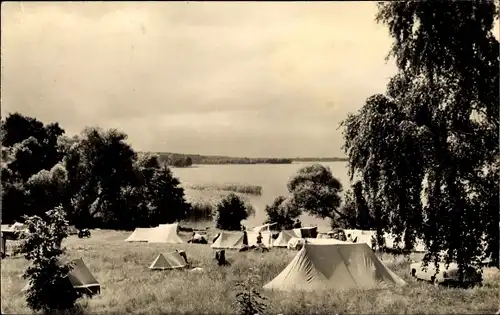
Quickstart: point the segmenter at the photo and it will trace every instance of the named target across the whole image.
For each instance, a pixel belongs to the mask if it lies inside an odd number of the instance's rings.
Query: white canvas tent
[[[289,240],[292,238],[297,238],[297,236],[293,230],[285,230],[281,231],[276,239],[275,241],[274,239],[273,246],[276,247],[287,247],[288,245]]]
[[[389,249],[394,249],[398,248],[402,249],[404,248],[404,244],[403,237],[404,239],[404,234],[402,235],[401,240],[398,244],[395,240],[396,236],[390,233],[384,233],[385,247]],[[412,252],[424,252],[426,251],[426,247],[422,239],[417,238],[413,249]]]
[[[269,232],[271,231],[271,227],[277,224],[278,223],[273,223],[269,224],[266,224],[254,227],[252,230],[254,232]]]
[[[153,228],[136,228],[134,231],[125,241],[130,242],[140,242],[157,243],[161,243],[180,244],[185,242],[177,235],[178,226],[177,222],[174,224],[163,224]]]
[[[211,248],[218,249],[241,249],[244,245],[248,245],[248,240],[244,240],[244,232],[237,232],[221,231],[219,235],[215,241],[211,246]]]
[[[136,228],[133,232],[125,241],[128,242],[148,242],[151,232],[153,228]]]
[[[366,244],[331,244],[325,245],[305,244],[285,269],[271,281],[264,286],[265,289],[285,291],[314,291],[327,290],[370,289],[383,287],[389,285],[403,286],[407,283],[387,268]]]
[[[178,251],[174,251],[164,254],[160,253],[150,266],[149,269],[154,270],[162,270],[175,269],[179,269],[187,267],[186,261],[183,258]]]
[[[162,243],[177,244],[181,244],[185,242],[179,237],[177,233],[178,229],[178,223],[172,224],[162,224],[158,227],[154,228],[147,243]]]

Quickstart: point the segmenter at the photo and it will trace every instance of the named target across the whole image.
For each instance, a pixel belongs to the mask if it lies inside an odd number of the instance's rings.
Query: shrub
[[[73,289],[66,276],[73,266],[61,262],[59,258],[66,251],[61,246],[62,241],[68,236],[67,231],[68,223],[64,217],[64,213],[62,207],[57,207],[46,212],[45,220],[38,216],[24,217],[28,230],[24,239],[16,250],[16,253],[22,254],[30,263],[23,274],[23,278],[29,280],[29,287],[26,292],[26,299],[28,306],[34,311],[40,311],[47,313],[57,310],[66,310],[74,308],[76,300],[81,296]]]
[[[261,314],[265,311],[267,298],[261,295],[257,288],[259,287],[258,282],[259,277],[256,273],[258,270],[254,268],[250,268],[250,271],[246,278],[241,281],[238,281],[235,286],[236,292],[236,302],[237,314],[244,315],[250,315]]]
[[[215,213],[215,220],[217,229],[230,230],[241,230],[241,221],[248,218],[248,213],[247,208],[244,201],[235,194],[232,193],[227,196],[221,200],[221,201],[217,206]]]

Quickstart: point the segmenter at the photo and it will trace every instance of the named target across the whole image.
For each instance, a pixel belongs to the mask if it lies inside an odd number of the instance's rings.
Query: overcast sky
[[[386,27],[375,23],[376,6],[374,2],[335,2],[213,3],[209,2],[95,3],[76,2],[72,3],[3,3],[1,14],[1,60],[2,116],[15,111],[38,118],[46,123],[57,121],[70,134],[78,133],[86,126],[96,125],[126,131],[135,150],[162,151],[240,156],[342,156],[342,136],[338,125],[348,112],[359,110],[367,96],[384,91],[389,78],[396,71],[393,62],[384,62],[391,43]]]

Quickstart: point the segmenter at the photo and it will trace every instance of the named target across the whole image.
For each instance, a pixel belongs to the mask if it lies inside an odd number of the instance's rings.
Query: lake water
[[[287,196],[288,192],[286,185],[290,177],[294,175],[302,167],[316,162],[299,162],[301,163],[283,164],[256,164],[246,165],[236,164],[214,165],[198,165],[188,168],[172,168],[173,175],[178,178],[183,185],[236,183],[243,184],[258,185],[262,187],[262,193],[260,196],[246,195],[255,209],[256,214],[242,223],[246,226],[250,227],[262,224],[266,217],[264,209],[266,205],[271,204],[275,197],[280,195]],[[330,168],[333,174],[342,184],[345,190],[349,185],[349,180],[347,166],[347,162],[321,162],[321,164]],[[317,225],[321,230],[329,228],[329,221],[312,217],[304,214],[301,218],[303,226],[310,225]]]

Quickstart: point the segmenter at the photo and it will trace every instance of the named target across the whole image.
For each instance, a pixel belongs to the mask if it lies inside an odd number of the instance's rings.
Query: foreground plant
[[[28,230],[20,245],[15,250],[16,254],[22,254],[30,263],[24,272],[23,278],[29,280],[29,286],[26,292],[26,301],[29,308],[36,312],[50,313],[54,311],[67,310],[72,309],[80,295],[72,288],[71,284],[66,276],[73,266],[60,262],[60,257],[64,254],[65,250],[61,245],[62,241],[68,236],[67,231],[68,224],[61,206],[54,209],[46,212],[44,220],[40,216],[24,217]]]
[[[260,277],[256,274],[258,270],[257,268],[250,268],[250,271],[244,280],[237,282],[235,287],[237,292],[236,296],[236,300],[237,314],[242,315],[249,315],[262,314],[265,310],[267,306],[266,304],[267,298],[261,295],[257,288],[259,287],[258,281]]]

